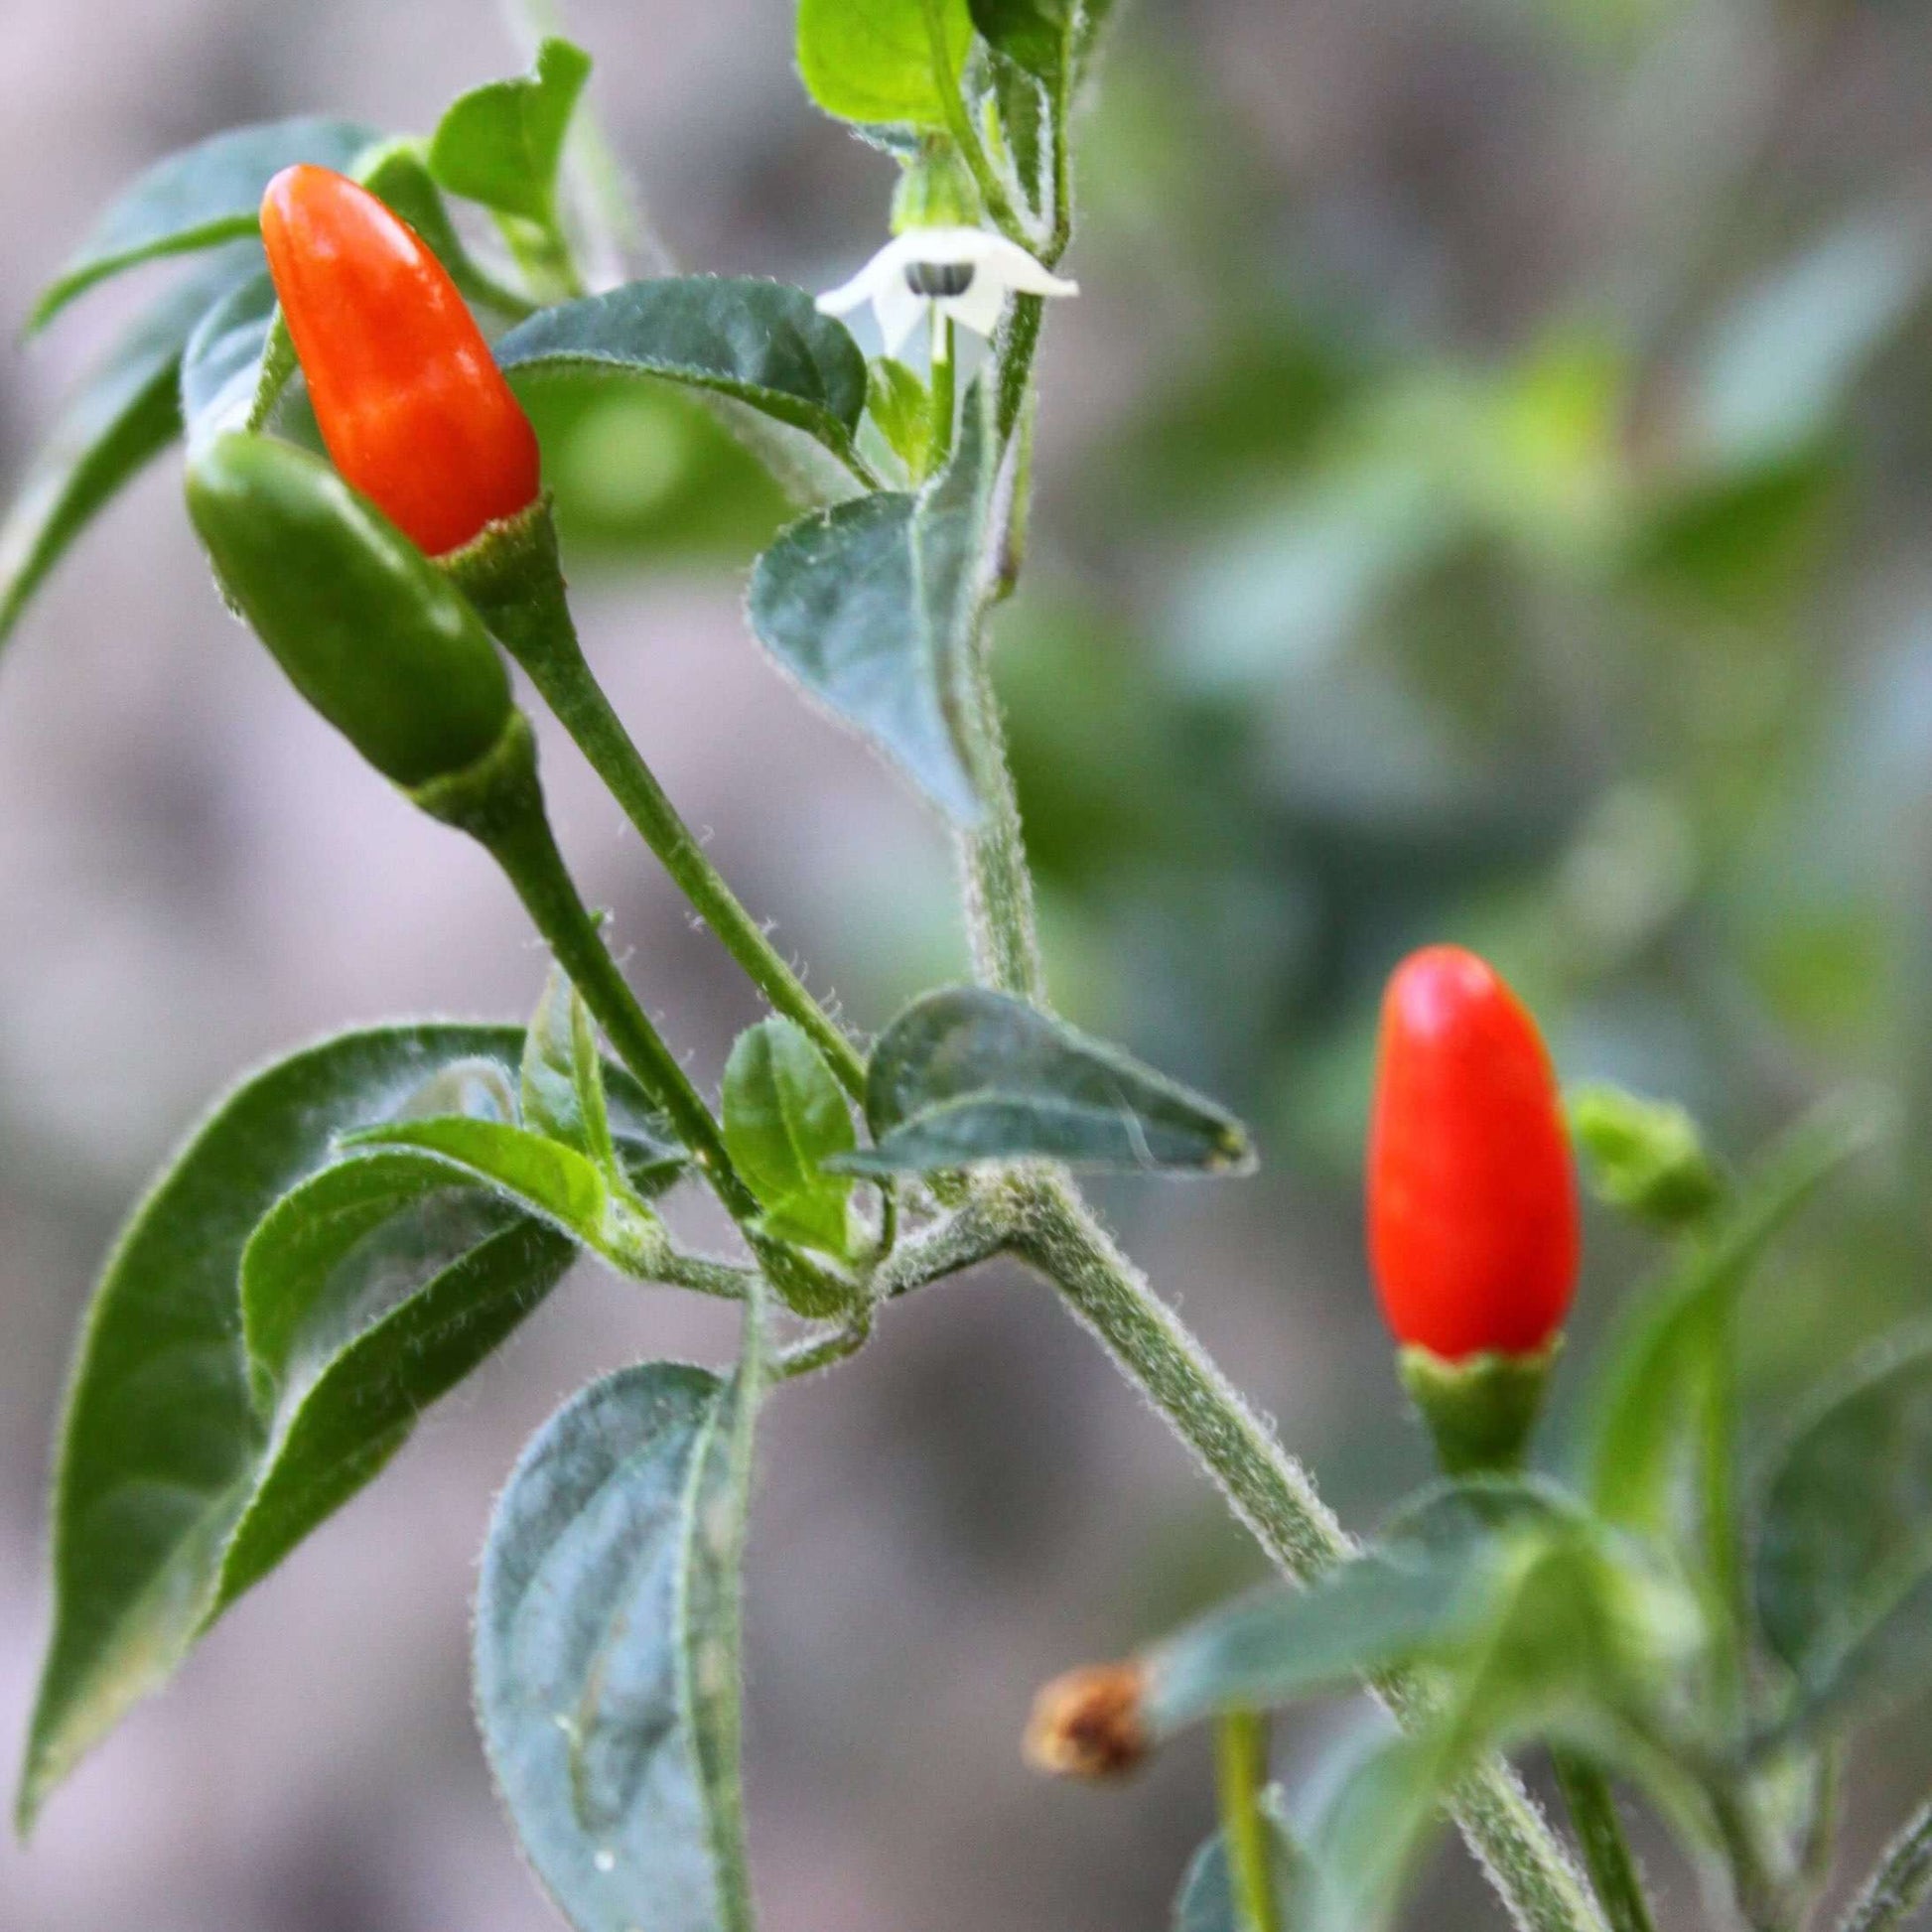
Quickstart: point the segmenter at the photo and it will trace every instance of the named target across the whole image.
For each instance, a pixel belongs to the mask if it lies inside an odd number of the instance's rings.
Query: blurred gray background
[[[1927,772],[1932,770],[1931,9],[1871,0],[1123,0],[1123,28],[1083,130],[1081,299],[1050,318],[1034,576],[1003,631],[1003,670],[1061,1005],[1247,1112],[1268,1158],[1248,1182],[1121,1186],[1107,1200],[1135,1251],[1358,1524],[1425,1473],[1366,1290],[1354,1197],[1375,994],[1404,948],[1443,935],[1485,946],[1546,1016],[1566,1074],[1606,1074],[1691,1101],[1740,1154],[1814,1092],[1880,1074],[1920,1108],[1925,1066]],[[545,964],[482,856],[404,808],[310,715],[214,602],[181,516],[171,456],[91,532],[26,621],[0,672],[0,1738],[21,1736],[44,1629],[43,1503],[51,1425],[89,1279],[127,1201],[212,1094],[257,1059],[352,1020],[527,1010]],[[1181,1454],[1037,1284],[994,1270],[900,1307],[863,1358],[772,1403],[750,1575],[750,1777],[755,1859],[769,1932],[1112,1932],[1155,1927],[1211,1811],[1204,1755],[1184,1747],[1113,1792],[1041,1785],[1017,1757],[1033,1688],[1067,1663],[1125,1651],[1258,1570]],[[54,1802],[32,1852],[0,1842],[2,1932],[530,1932],[553,1923],[495,1812],[466,1707],[467,1603],[486,1510],[522,1440],[578,1382],[630,1358],[727,1346],[709,1314],[584,1270],[367,1492],[248,1599]],[[863,1027],[963,964],[944,836],[868,753],[795,704],[739,621],[744,569],[780,511],[739,453],[673,399],[631,396],[562,411],[544,427],[594,657],[650,758],[741,893]],[[489,5],[202,0],[0,0],[0,323],[9,335],[97,207],[151,158],[229,123],[318,108],[422,130],[453,93],[520,62]],[[599,59],[593,96],[679,264],[830,285],[882,239],[891,166],[809,110],[792,74],[783,0],[579,0],[568,23]],[[1752,1302],[1754,1413],[1773,1418],[1793,1378],[1927,1301],[1921,1189],[1869,1185],[1811,1223]],[[708,1084],[753,1004],[555,737],[545,764],[564,840],[668,1033]],[[159,278],[98,291],[45,340],[0,357],[0,472],[16,477],[70,381]],[[1932,1771],[1921,1710],[1876,1738],[1852,1786],[1851,1852],[1867,1851]],[[1577,1359],[1647,1259],[1633,1238],[1593,1222]],[[1416,1924],[1499,1922],[1456,1851],[1431,1865]],[[1293,1780],[1347,1712],[1285,1724],[1279,1757]],[[1672,1924],[1696,1920],[1689,1879],[1657,1853]]]

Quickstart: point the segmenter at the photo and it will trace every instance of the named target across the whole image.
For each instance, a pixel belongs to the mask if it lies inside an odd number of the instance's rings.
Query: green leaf
[[[1481,1473],[1441,1480],[1423,1487],[1390,1514],[1375,1547],[1411,1564],[1427,1559],[1461,1558],[1495,1534],[1517,1528],[1540,1528],[1552,1531],[1587,1532],[1589,1516],[1579,1497],[1554,1479],[1539,1475]]]
[[[968,0],[972,23],[985,41],[1024,69],[1047,82],[1057,94],[1063,93],[1070,59],[1073,24],[1079,10],[1072,0]]]
[[[460,96],[444,113],[427,152],[430,172],[445,189],[502,212],[547,225],[555,223],[557,176],[572,116],[592,69],[591,56],[567,40],[551,36],[540,42],[531,73],[486,84]]]
[[[480,1723],[497,1785],[537,1874],[577,1932],[751,1932],[740,1789],[739,1581],[751,1467],[751,1433],[761,1381],[757,1309],[750,1309],[739,1374],[728,1383],[699,1368],[655,1363],[623,1370],[581,1392],[530,1443],[498,1504],[483,1556],[476,1628],[475,1675]]]
[[[1488,1612],[1487,1584],[1467,1561],[1403,1561],[1375,1552],[1352,1561],[1301,1591],[1273,1587],[1223,1606],[1166,1640],[1148,1655],[1144,1716],[1151,1735],[1159,1739],[1221,1710],[1281,1707],[1347,1686],[1372,1673],[1465,1648]]]
[[[252,1491],[269,1432],[253,1405],[237,1284],[245,1243],[273,1202],[331,1160],[338,1132],[393,1114],[438,1069],[470,1059],[513,1067],[521,1038],[516,1030],[432,1024],[349,1034],[303,1051],[250,1078],[221,1102],[156,1183],[121,1233],[92,1301],[62,1424],[53,1505],[54,1629],[33,1720],[18,1806],[25,1826],[49,1791],[129,1707],[166,1680],[217,1604],[222,1550]]]
[[[354,173],[357,180],[411,226],[442,262],[463,294],[473,302],[519,320],[530,313],[531,303],[493,281],[476,262],[461,240],[425,157],[425,143],[412,137],[398,137],[375,145],[359,157]]]
[[[1839,1649],[1817,1655],[1799,1682],[1793,1707],[1773,1733],[1779,1742],[1791,1736],[1818,1737],[1857,1720],[1884,1718],[1923,1696],[1932,1682],[1932,1551],[1922,1552],[1916,1568],[1906,1567],[1864,1601],[1864,1620]]]
[[[553,965],[527,1033],[521,1066],[521,1101],[524,1124],[531,1130],[576,1150],[609,1173],[617,1168],[600,1052],[590,1012],[561,968]]]
[[[941,60],[935,65],[924,0],[800,0],[796,26],[796,54],[800,73],[811,96],[828,113],[851,122],[940,127],[946,123],[946,90],[957,88],[973,34],[966,0],[931,0],[939,12]]]
[[[637,282],[539,311],[495,344],[498,364],[522,387],[549,374],[594,371],[617,377],[660,378],[728,397],[814,437],[841,455],[849,452],[866,399],[865,360],[844,325],[818,313],[806,291],[763,279],[691,276]]]
[[[1797,1125],[1739,1189],[1731,1204],[1666,1277],[1633,1300],[1605,1346],[1587,1408],[1586,1439],[1592,1503],[1608,1520],[1655,1533],[1665,1529],[1680,1462],[1700,1413],[1699,1397],[1730,1310],[1771,1241],[1829,1177],[1877,1139],[1884,1123],[1870,1106],[1829,1105]]]
[[[1443,1659],[1467,1648],[1493,1615],[1494,1572],[1526,1532],[1553,1538],[1582,1533],[1587,1522],[1579,1505],[1556,1486],[1536,1479],[1486,1477],[1433,1486],[1416,1497],[1372,1548],[1301,1589],[1267,1587],[1208,1612],[1144,1654],[1143,1721],[1157,1741],[1217,1712],[1285,1706],[1401,1665]]]
[[[923,996],[897,1016],[878,1042],[869,1065],[866,1110],[876,1145],[833,1163],[858,1173],[922,1173],[992,1161],[1041,1156],[1089,1169],[1236,1172],[1252,1164],[1246,1129],[1216,1104],[1103,1043],[1010,996],[979,988],[951,988]]]
[[[968,650],[986,591],[988,524],[998,443],[985,419],[986,398],[977,384],[966,399],[958,448],[949,468],[916,494],[877,492],[798,520],[758,560],[748,606],[754,629],[781,666],[840,717],[875,739],[945,812],[968,824],[982,812],[964,736]]]
[[[258,246],[229,248],[190,280],[161,298],[130,330],[69,400],[24,479],[0,531],[0,644],[5,641],[34,593],[87,522],[143,466],[169,444],[181,428],[176,381],[185,348],[205,314],[261,260]]]
[[[298,1339],[315,1327],[315,1309],[328,1294],[334,1276],[366,1239],[435,1192],[451,1190],[451,1176],[435,1163],[415,1155],[376,1155],[351,1157],[325,1168],[282,1196],[259,1221],[242,1253],[239,1277],[242,1333],[255,1407],[269,1413],[292,1378]]]
[[[826,1161],[853,1152],[857,1138],[844,1095],[820,1052],[800,1027],[786,1019],[773,1016],[740,1035],[729,1058],[723,1082],[723,1131],[732,1160],[761,1204],[764,1226],[772,1235],[845,1258],[851,1249],[850,1178],[826,1170]]]
[[[197,250],[257,231],[259,203],[270,180],[286,166],[307,162],[346,172],[377,133],[364,125],[337,119],[303,117],[231,129],[170,156],[148,169],[99,218],[80,247],[39,299],[30,319],[30,330],[38,330],[68,302],[100,281],[150,259]]]
[[[1250,1932],[1236,1908],[1224,1833],[1217,1832],[1199,1848],[1188,1867],[1173,1908],[1173,1932]],[[1289,1826],[1281,1788],[1271,1785],[1262,1795],[1261,1810],[1271,1828],[1273,1863],[1277,1883],[1279,1921],[1283,1932],[1296,1932],[1302,1921],[1301,1910],[1308,1879],[1305,1858]]]
[[[663,1233],[655,1214],[612,1184],[604,1169],[586,1155],[543,1134],[496,1121],[452,1115],[395,1122],[343,1136],[344,1147],[415,1152],[450,1179],[488,1187],[547,1221],[623,1272],[647,1279],[662,1253]]]
[[[571,1240],[481,1190],[449,1188],[446,1175],[419,1162],[412,1176],[371,1174],[397,1165],[390,1156],[341,1162],[284,1196],[251,1239],[243,1260],[244,1321],[258,1409],[266,1424],[266,1445],[250,1495],[223,1552],[217,1592],[203,1628],[328,1516],[380,1472],[406,1441],[424,1409],[471,1374],[549,1294],[577,1254]]]
[[[1644,1748],[1642,1727],[1629,1715],[1665,1686],[1669,1657],[1660,1653],[1648,1604],[1648,1581],[1623,1569],[1607,1542],[1585,1526],[1567,1530],[1517,1530],[1499,1545],[1489,1576],[1488,1615],[1480,1634],[1449,1672],[1432,1724],[1418,1735],[1395,1738],[1368,1756],[1347,1779],[1308,1837],[1310,1870],[1308,1925],[1315,1932],[1375,1932],[1390,1920],[1423,1844],[1440,1820],[1445,1799],[1481,1753],[1530,1737],[1587,1738],[1606,1759],[1655,1768],[1674,1792],[1685,1783]]]
[[[1881,1345],[1823,1395],[1786,1444],[1766,1484],[1754,1570],[1754,1595],[1766,1641],[1799,1679],[1799,1712],[1811,1725],[1883,1692],[1897,1697],[1922,1684],[1932,1667],[1932,1329],[1922,1327]]]
[[[868,409],[883,438],[916,481],[925,475],[930,456],[932,432],[932,398],[925,382],[904,363],[887,355],[872,360],[868,366]]]
[[[280,314],[273,283],[265,269],[236,284],[203,316],[183,353],[180,371],[180,412],[191,448],[226,431],[244,429],[257,420],[257,406],[263,390],[263,362]]]

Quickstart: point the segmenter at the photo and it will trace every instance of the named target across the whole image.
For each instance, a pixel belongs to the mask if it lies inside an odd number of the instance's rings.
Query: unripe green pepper
[[[515,712],[507,673],[479,617],[417,547],[325,462],[289,444],[261,436],[230,434],[210,442],[190,463],[187,491],[190,514],[228,596],[305,697],[386,776],[411,789],[454,775],[488,756],[501,742]]]

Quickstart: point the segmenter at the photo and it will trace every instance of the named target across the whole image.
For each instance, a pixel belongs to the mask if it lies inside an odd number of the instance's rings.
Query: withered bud
[[[1025,1759],[1035,1769],[1051,1775],[1089,1779],[1120,1777],[1137,1768],[1151,1748],[1143,1714],[1145,1668],[1138,1660],[1079,1667],[1047,1683],[1036,1696],[1024,1742]]]

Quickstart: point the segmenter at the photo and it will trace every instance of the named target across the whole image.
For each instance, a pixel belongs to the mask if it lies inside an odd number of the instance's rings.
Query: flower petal
[[[926,312],[926,299],[914,293],[906,283],[902,271],[894,276],[891,282],[874,293],[873,304],[886,353],[895,355],[916,329]]]
[[[1003,281],[991,271],[983,269],[975,273],[972,283],[959,296],[940,298],[937,307],[960,326],[983,338],[990,338],[997,327],[1005,307],[1008,291]]]
[[[1007,245],[1002,238],[984,229],[962,226],[934,226],[907,229],[893,246],[903,249],[903,261],[976,265],[987,260],[995,246]]]
[[[1078,283],[1054,275],[1026,250],[1003,236],[991,235],[986,238],[992,244],[983,257],[986,273],[998,277],[1008,287],[1018,292],[1052,297],[1070,297],[1078,294]]]
[[[870,263],[858,275],[836,288],[821,294],[815,300],[814,307],[819,313],[831,316],[841,316],[849,313],[875,298],[875,266]]]

